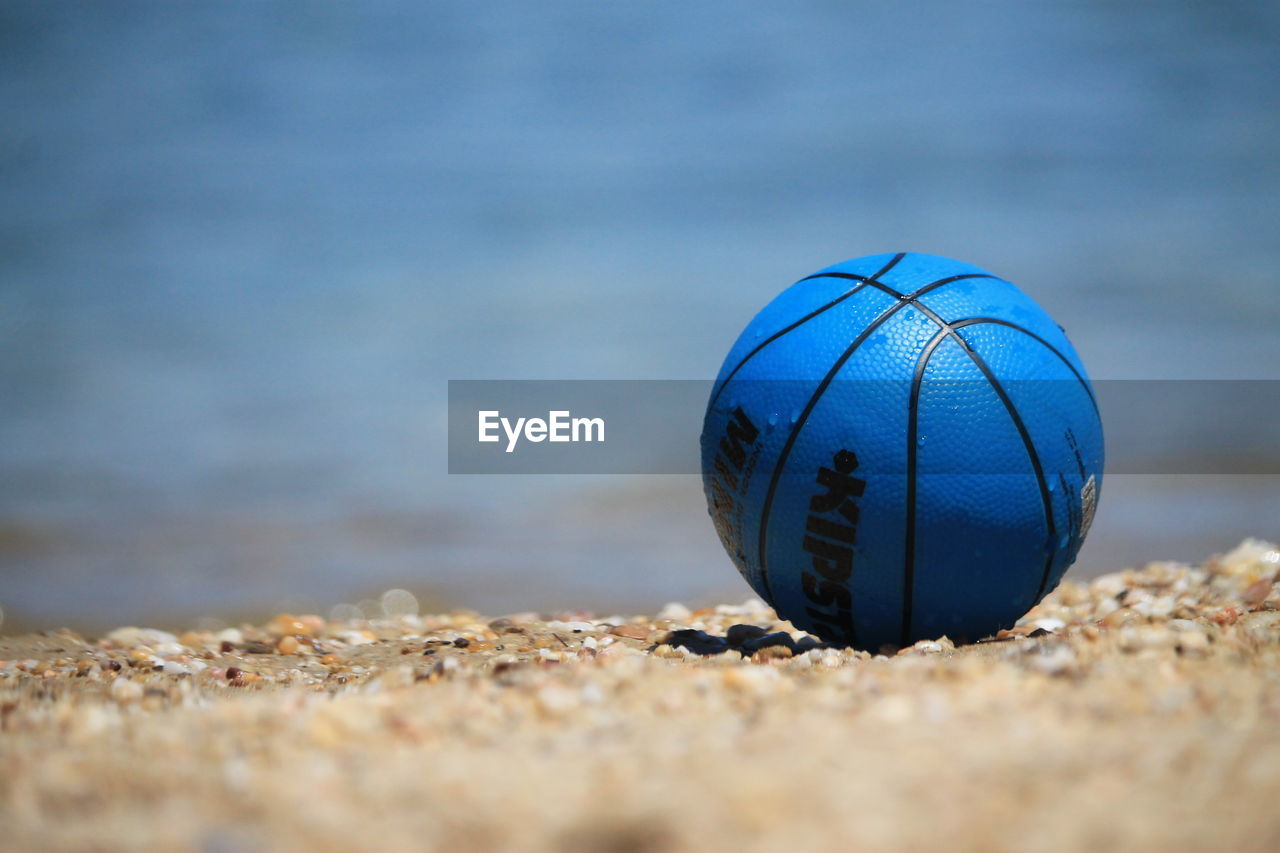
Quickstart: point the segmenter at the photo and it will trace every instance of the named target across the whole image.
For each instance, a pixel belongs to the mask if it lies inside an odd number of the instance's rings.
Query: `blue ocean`
[[[962,258],[1021,285],[1065,327],[1095,379],[1280,379],[1280,7],[1273,3],[919,2],[491,3],[5,3],[0,9],[0,561],[0,630],[230,618],[371,601],[389,587],[413,590],[424,607],[468,606],[488,613],[565,608],[619,609],[743,599],[750,593],[717,543],[696,476],[449,476],[446,455],[448,379],[711,379],[742,325],[783,287],[819,268],[855,256],[906,249]],[[1199,560],[1250,535],[1280,538],[1280,476],[1171,474],[1111,476],[1076,572],[1090,574],[1156,559]],[[1189,458],[1213,450],[1214,434],[1163,419],[1139,426]],[[1249,424],[1248,407],[1209,418]]]

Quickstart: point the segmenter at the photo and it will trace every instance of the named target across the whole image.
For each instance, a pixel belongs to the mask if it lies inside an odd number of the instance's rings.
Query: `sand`
[[[178,634],[128,627],[92,640],[64,631],[0,639],[0,848],[8,850],[761,850],[1277,850],[1280,835],[1280,550],[1253,539],[1200,567],[1162,563],[1062,586],[1009,632],[959,649],[945,638],[878,655],[826,646],[781,621],[759,601],[692,611],[672,604],[654,617],[513,614],[496,620],[469,612],[419,616],[405,597],[390,596],[383,618],[342,622],[284,613],[267,625]]]

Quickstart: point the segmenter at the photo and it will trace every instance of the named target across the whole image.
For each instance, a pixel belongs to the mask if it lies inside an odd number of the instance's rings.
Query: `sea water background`
[[[0,9],[0,599],[10,628],[186,619],[289,607],[322,609],[394,586],[487,611],[557,607],[640,607],[747,595],[710,528],[696,477],[449,477],[445,472],[445,391],[448,378],[710,378],[744,322],[782,287],[817,268],[856,255],[910,248],[963,258],[1019,283],[1066,327],[1095,378],[1280,378],[1280,157],[1280,8],[1273,3],[914,2],[490,3],[5,4]],[[1127,477],[1110,479],[1079,572],[1155,558],[1199,559],[1249,534],[1280,536],[1277,477]],[[1149,424],[1152,437],[1194,458],[1207,438],[1170,422]]]

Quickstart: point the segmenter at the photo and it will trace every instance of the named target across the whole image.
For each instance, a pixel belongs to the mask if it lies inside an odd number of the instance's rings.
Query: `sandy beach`
[[[390,601],[386,618],[343,622],[283,613],[267,624],[174,634],[129,626],[92,639],[66,631],[0,638],[0,845],[9,850],[592,850],[1214,850],[1275,850],[1280,842],[1280,550],[1254,539],[1200,567],[1163,562],[1062,586],[1012,630],[959,649],[945,638],[879,654],[834,648],[795,630],[758,601],[694,610],[673,603],[656,615],[415,613],[412,601]]]

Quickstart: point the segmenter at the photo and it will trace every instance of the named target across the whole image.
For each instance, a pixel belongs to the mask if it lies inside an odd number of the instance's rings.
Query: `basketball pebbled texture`
[[[925,254],[900,253],[857,258],[806,277],[779,295],[752,320],[729,352],[712,391],[701,437],[703,479],[709,509],[722,542],[748,583],[785,618],[824,639],[871,649],[945,635],[958,641],[975,640],[1011,625],[1056,585],[1074,560],[1091,523],[1100,489],[1104,454],[1101,422],[1086,371],[1059,326],[1016,286],[969,264]]]

